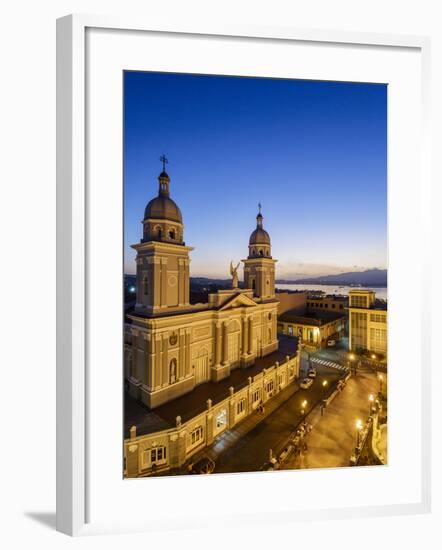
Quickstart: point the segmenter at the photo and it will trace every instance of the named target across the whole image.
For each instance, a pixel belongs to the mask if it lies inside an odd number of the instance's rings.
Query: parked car
[[[328,347],[332,347],[336,345],[336,340],[332,339],[331,339],[327,341],[327,345]]]
[[[300,388],[304,389],[308,389],[313,383],[313,379],[311,378],[304,378],[300,383]]]
[[[214,471],[215,467],[215,462],[209,458],[210,457],[205,456],[192,465],[190,472],[192,474],[210,474]]]
[[[314,379],[315,377],[316,379],[317,373],[317,372],[315,368],[311,368],[308,372],[308,378]]]

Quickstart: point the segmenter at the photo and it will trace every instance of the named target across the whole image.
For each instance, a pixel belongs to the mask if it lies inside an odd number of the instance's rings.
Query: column
[[[139,334],[138,330],[134,329],[131,330],[132,340],[132,361],[131,366],[132,366],[130,374],[132,378],[137,378],[137,371],[138,349],[138,334]]]
[[[162,344],[162,385],[168,385],[169,383],[168,366],[168,339],[167,335],[163,335]]]
[[[179,380],[182,380],[185,376],[185,334],[184,330],[180,330],[179,333],[179,352],[178,371],[177,376]]]
[[[162,342],[161,339],[161,335],[156,334],[154,338],[154,344],[152,358],[153,387],[154,389],[161,387],[162,383],[161,360],[161,346]]]
[[[247,350],[247,321],[246,317],[243,317],[242,320],[242,353],[243,355],[246,354]]]
[[[178,305],[180,306],[184,305],[186,301],[185,298],[185,267],[184,262],[186,261],[180,258],[178,260],[178,271],[179,269],[178,278]]]
[[[152,259],[152,270],[153,278],[152,276],[153,283],[152,294],[150,300],[150,305],[154,307],[159,307],[161,304],[161,266],[160,259],[156,257]]]
[[[151,335],[144,332],[144,343],[145,347],[144,352],[144,358],[143,381],[143,385],[148,387],[149,391],[152,387],[152,379],[151,356]]]
[[[216,325],[215,342],[215,365],[217,366],[220,364],[221,360],[221,341],[222,337],[221,328],[221,323],[217,323]]]
[[[223,350],[222,357],[222,363],[223,365],[227,364],[228,360],[228,341],[227,324],[225,321],[223,324],[223,341],[222,352]]]
[[[167,305],[167,258],[161,258],[161,299],[160,304],[162,307],[166,307]]]
[[[155,339],[153,333],[148,336],[150,337],[148,359],[148,386],[150,390],[153,390],[155,386],[155,377],[154,373],[155,369]]]
[[[137,268],[136,285],[136,305],[140,306],[144,305],[142,284],[141,283],[142,278],[141,275],[142,264],[142,260],[141,258],[137,256],[136,261]]]
[[[190,260],[185,258],[184,263],[184,295],[183,302],[185,305],[189,305],[190,293],[190,285],[189,268]]]
[[[253,351],[253,318],[250,316],[248,319],[248,354],[251,354]]]
[[[190,341],[190,329],[186,329],[185,340],[185,370],[186,376],[189,376],[191,373],[190,349],[191,348]]]

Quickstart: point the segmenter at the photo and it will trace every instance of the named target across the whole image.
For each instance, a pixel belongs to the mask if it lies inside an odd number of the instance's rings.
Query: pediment
[[[222,310],[231,309],[239,307],[257,307],[256,302],[245,294],[237,294],[228,299],[219,309]]]

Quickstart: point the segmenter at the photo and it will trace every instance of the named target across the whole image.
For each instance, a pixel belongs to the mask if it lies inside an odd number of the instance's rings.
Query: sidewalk
[[[294,382],[280,392],[274,397],[264,404],[265,410],[264,415],[255,411],[251,413],[248,417],[231,429],[226,430],[216,438],[210,446],[206,447],[191,457],[189,462],[194,463],[198,461],[201,457],[207,456],[216,462],[219,456],[239,441],[243,437],[254,428],[269,416],[296,393],[300,387]],[[186,464],[183,468],[187,471]]]
[[[379,384],[375,373],[364,371],[349,379],[345,388],[330,404],[324,411],[322,418],[319,410],[314,411],[308,418],[308,423],[314,427],[306,439],[308,450],[299,456],[292,456],[282,465],[281,469],[326,468],[348,466],[351,454],[356,444],[357,433],[355,425],[357,419],[361,419],[364,424],[368,416],[369,408],[368,397],[370,393],[377,394]]]

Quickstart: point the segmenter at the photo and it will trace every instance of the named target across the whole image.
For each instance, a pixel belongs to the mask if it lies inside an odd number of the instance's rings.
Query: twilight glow
[[[177,203],[183,215],[186,243],[196,248],[192,254],[191,275],[228,278],[229,263],[246,257],[249,235],[256,225],[257,203],[262,202],[265,228],[271,236],[273,257],[278,259],[277,278],[292,278],[387,267],[387,85],[274,79],[126,72],[124,76],[124,116],[125,273],[135,273],[135,252],[129,246],[140,241],[142,230],[141,221],[146,203],[159,191],[157,177],[161,170],[160,155],[165,152],[170,161],[167,170],[171,178],[171,196]]]

